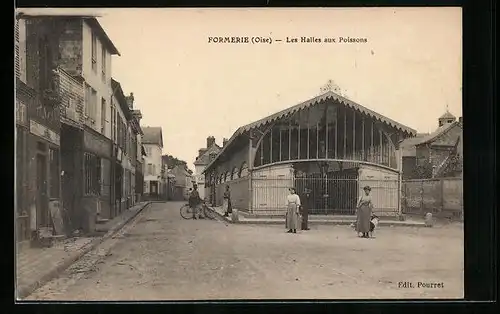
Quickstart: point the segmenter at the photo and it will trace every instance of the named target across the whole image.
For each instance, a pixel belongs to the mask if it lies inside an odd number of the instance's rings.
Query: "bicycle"
[[[216,215],[213,210],[208,207],[205,202],[203,202],[195,209],[197,210],[197,214],[202,213],[203,216],[212,220],[216,219]],[[180,209],[180,214],[182,218],[187,219],[192,219],[193,217],[193,208],[190,207],[189,204],[184,204]]]

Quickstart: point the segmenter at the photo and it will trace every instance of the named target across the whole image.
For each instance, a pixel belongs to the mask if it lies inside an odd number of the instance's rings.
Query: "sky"
[[[214,136],[219,145],[239,127],[319,95],[321,86],[331,79],[341,88],[346,97],[368,108],[421,132],[430,132],[437,128],[437,118],[447,110],[458,117],[462,115],[462,13],[460,8],[436,8],[383,8],[227,9],[78,9],[78,13],[97,13],[99,22],[122,55],[112,57],[112,74],[114,79],[120,82],[125,93],[133,92],[135,99],[134,107],[141,110],[143,116],[141,126],[162,126],[164,144],[163,153],[173,155],[186,161],[191,169],[199,148],[205,147],[207,136]],[[208,43],[208,36],[260,36],[275,39],[309,36],[336,38],[340,37],[367,38],[367,43],[304,43],[218,44]]]

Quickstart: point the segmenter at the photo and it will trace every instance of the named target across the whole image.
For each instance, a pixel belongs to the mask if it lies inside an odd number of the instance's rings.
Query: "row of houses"
[[[196,160],[196,180],[204,197],[215,206],[221,206],[224,189],[230,186],[233,206],[244,213],[260,215],[282,215],[286,209],[286,196],[290,187],[294,187],[301,194],[307,187],[311,189],[314,202],[312,213],[325,214],[354,214],[358,197],[366,184],[371,187],[377,214],[385,216],[401,216],[404,210],[404,184],[407,179],[430,179],[461,176],[462,144],[462,118],[457,119],[448,112],[438,119],[438,129],[430,134],[420,134],[415,130],[369,109],[345,97],[331,87],[323,90],[320,95],[257,121],[239,127],[229,140],[224,139],[222,147],[217,145],[213,137],[207,138],[207,145],[199,150]],[[461,207],[461,182],[448,187],[458,199],[456,207]],[[424,188],[418,188],[420,198],[425,197]],[[437,207],[443,207],[444,201],[432,203]]]
[[[151,147],[162,146],[162,142],[151,141],[149,128],[141,129],[142,112],[135,108],[133,92],[126,95],[119,81],[111,76],[112,56],[120,56],[119,52],[95,17],[27,15],[17,12],[15,24],[16,135],[15,149],[16,231],[18,241],[30,240],[37,241],[45,237],[64,236],[79,231],[91,234],[95,229],[95,224],[111,219],[138,202],[155,189],[154,171],[149,168],[153,152]]]

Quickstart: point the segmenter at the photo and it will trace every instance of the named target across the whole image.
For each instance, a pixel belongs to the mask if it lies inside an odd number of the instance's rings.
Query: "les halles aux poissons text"
[[[361,43],[366,43],[368,42],[367,38],[363,38],[343,37],[318,37],[312,36],[290,37],[286,37],[282,39],[260,36],[208,36],[208,43],[213,44],[262,44],[260,43],[270,44],[274,43],[272,42],[293,44],[294,43]]]

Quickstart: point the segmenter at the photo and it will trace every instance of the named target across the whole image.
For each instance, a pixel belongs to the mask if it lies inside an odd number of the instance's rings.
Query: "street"
[[[123,232],[107,243],[103,243],[93,255],[95,259],[85,257],[55,279],[30,295],[26,300],[185,300],[208,299],[303,299],[388,298],[463,298],[463,229],[461,225],[450,225],[432,228],[386,227],[376,230],[374,239],[360,239],[349,226],[334,226],[312,225],[311,230],[294,234],[286,234],[284,227],[268,225],[247,225],[227,224],[218,220],[183,220],[179,214],[180,203],[154,203],[144,210]],[[418,287],[418,282],[425,283],[428,287]],[[413,288],[407,287],[404,283],[414,284]]]

